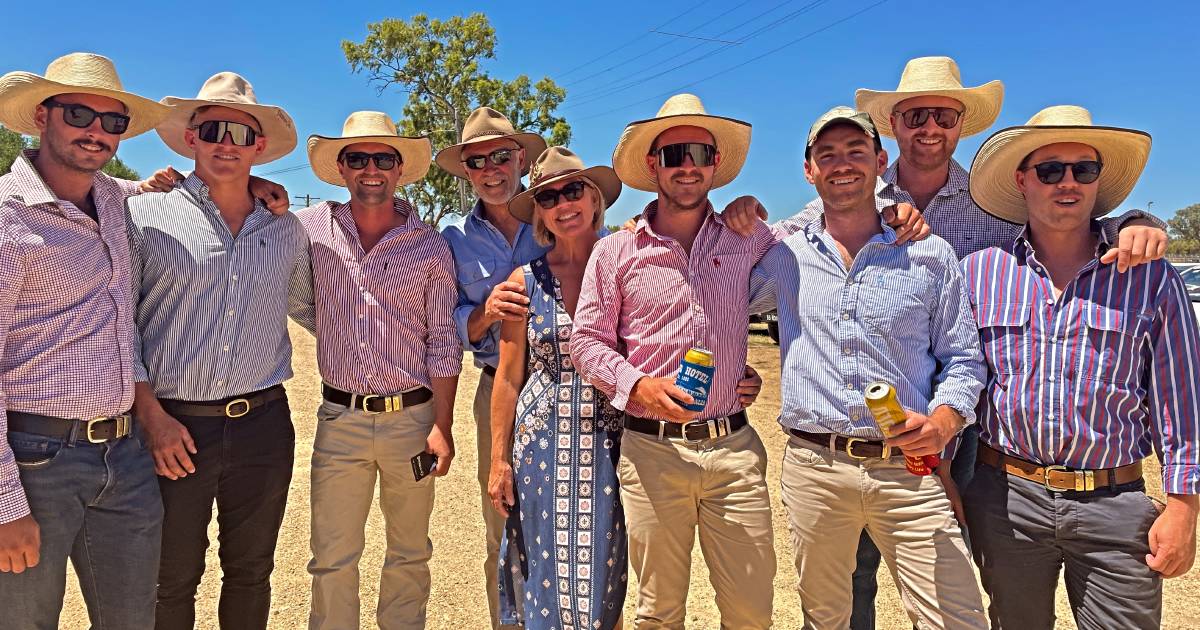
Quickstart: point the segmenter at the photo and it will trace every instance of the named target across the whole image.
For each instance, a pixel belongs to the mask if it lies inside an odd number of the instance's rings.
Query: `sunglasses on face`
[[[78,128],[88,128],[98,116],[101,121],[101,126],[105,132],[116,135],[121,135],[127,130],[130,116],[115,112],[99,112],[87,106],[80,104],[70,104],[49,100],[43,104],[49,108],[61,108],[63,112],[63,119],[68,125]]]
[[[924,108],[914,108],[902,112],[898,111],[893,112],[900,115],[906,127],[910,129],[917,129],[923,126],[931,116],[939,127],[946,129],[951,129],[957,125],[962,112],[948,107],[926,107]]]
[[[503,165],[512,159],[515,149],[498,149],[486,155],[481,155],[471,156],[461,160],[467,168],[471,170],[480,170],[484,168],[487,161],[496,166]]]
[[[1066,163],[1059,161],[1049,161],[1036,164],[1021,170],[1034,169],[1038,180],[1044,184],[1056,184],[1063,180],[1066,172],[1069,167],[1076,182],[1082,184],[1090,184],[1097,180],[1102,170],[1103,164],[1096,160],[1088,160],[1072,163]]]
[[[680,143],[663,146],[657,149],[659,167],[674,168],[683,166],[685,157],[691,157],[692,164],[696,167],[706,167],[714,164],[717,151],[714,145],[702,143]]]
[[[582,181],[577,180],[567,184],[560,189],[543,189],[537,192],[534,196],[534,200],[544,209],[551,209],[558,205],[560,196],[567,201],[577,201],[582,197],[586,184]]]
[[[359,170],[366,168],[368,161],[373,161],[378,169],[385,171],[392,170],[398,163],[402,163],[402,159],[398,154],[382,152],[380,153],[348,152],[343,154],[341,161],[350,169]]]
[[[212,120],[202,122],[195,126],[197,138],[206,143],[220,144],[227,135],[235,146],[250,146],[255,144],[258,134],[253,128],[245,124],[229,121],[217,121]]]

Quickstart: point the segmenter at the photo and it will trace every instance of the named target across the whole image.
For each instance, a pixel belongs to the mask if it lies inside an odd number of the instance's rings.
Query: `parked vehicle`
[[[768,334],[775,343],[779,344],[779,339],[778,316],[777,311],[773,310],[760,315],[752,314],[749,320],[750,323],[766,323]]]

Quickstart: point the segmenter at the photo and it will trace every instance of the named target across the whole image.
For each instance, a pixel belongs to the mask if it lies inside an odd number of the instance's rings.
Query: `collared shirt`
[[[7,410],[70,418],[91,418],[128,412],[133,400],[134,328],[130,296],[129,245],[126,233],[124,199],[137,192],[137,184],[95,173],[92,194],[99,224],[71,203],[57,198],[32,165],[38,151],[29,149],[15,160],[10,173],[0,177],[0,523],[7,523],[30,513],[12,452],[7,440]]]
[[[171,192],[140,195],[128,200],[136,320],[141,342],[135,373],[136,380],[149,382],[160,398],[194,401],[210,401],[261,390],[281,383],[291,376],[291,345],[286,327],[289,310],[300,314],[313,299],[307,234],[295,215],[274,216],[258,199],[237,235],[233,235],[210,196],[208,187],[194,172]]]
[[[322,202],[297,213],[311,237],[318,363],[323,381],[336,388],[358,394],[394,394],[420,387],[431,387],[431,379],[459,375],[463,350],[454,329],[452,313],[455,304],[454,261],[444,238],[424,222],[406,201],[396,198],[394,209],[406,219],[403,225],[391,229],[368,253],[363,250],[349,203]]]
[[[458,294],[454,314],[455,326],[462,345],[473,353],[476,367],[498,366],[499,323],[493,325],[476,344],[469,339],[467,321],[475,308],[486,301],[495,286],[507,279],[513,270],[526,264],[548,252],[550,247],[536,243],[532,226],[521,222],[514,242],[510,245],[504,235],[486,219],[482,201],[477,201],[471,212],[444,228],[442,232],[454,255]]]
[[[785,428],[874,439],[883,438],[865,404],[863,389],[874,380],[892,383],[902,406],[928,414],[940,405],[948,405],[971,423],[986,373],[956,254],[946,242],[936,236],[896,246],[894,230],[886,226],[859,251],[848,270],[833,238],[826,232],[823,213],[770,250],[755,269],[751,284],[752,312],[779,308],[782,400],[780,422]]]
[[[622,231],[599,240],[586,267],[571,342],[571,356],[582,375],[609,397],[615,407],[644,418],[648,411],[628,398],[633,385],[643,376],[666,377],[676,373],[688,348],[701,347],[713,352],[717,369],[701,419],[726,416],[742,409],[735,388],[743,374],[747,348],[748,292],[751,269],[775,242],[775,235],[761,223],[750,237],[743,237],[727,227],[722,217],[712,212],[711,204],[689,254],[677,240],[657,234],[647,220],[657,209],[657,201],[649,203],[634,231]]]
[[[1084,266],[1056,300],[1052,282],[1025,233],[1012,243],[973,254],[962,262],[989,369],[985,398],[981,406],[981,440],[1022,459],[1083,469],[1113,468],[1141,460],[1154,449],[1160,454],[1165,492],[1196,495],[1200,487],[1200,336],[1183,281],[1166,261],[1152,261],[1119,274],[1114,265],[1097,261],[1112,241],[1101,233],[1095,259]]]

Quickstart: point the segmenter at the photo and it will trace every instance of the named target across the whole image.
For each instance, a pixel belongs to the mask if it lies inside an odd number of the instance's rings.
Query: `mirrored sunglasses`
[[[206,143],[217,144],[221,143],[227,135],[235,146],[249,146],[255,144],[258,134],[253,128],[244,124],[230,121],[210,120],[199,123],[194,128],[198,139]]]
[[[714,145],[703,143],[678,143],[659,147],[657,151],[659,167],[674,168],[683,166],[685,157],[690,157],[693,165],[697,167],[706,167],[714,164],[717,151]]]

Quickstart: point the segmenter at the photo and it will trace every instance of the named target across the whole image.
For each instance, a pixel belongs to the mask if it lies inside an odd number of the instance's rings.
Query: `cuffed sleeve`
[[[456,332],[453,315],[456,299],[456,284],[454,260],[444,238],[435,232],[438,254],[432,260],[427,282],[425,300],[428,333],[426,359],[426,369],[430,378],[453,377],[460,374],[463,354],[462,345]]]

